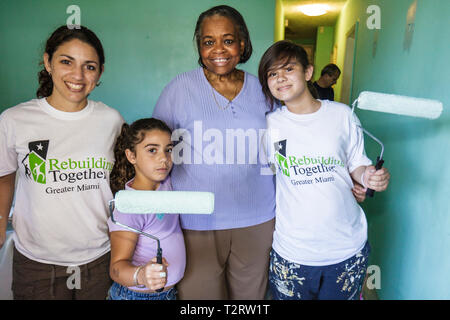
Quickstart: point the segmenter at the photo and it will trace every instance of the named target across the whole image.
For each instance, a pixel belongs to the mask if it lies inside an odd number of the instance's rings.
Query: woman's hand
[[[163,264],[157,264],[156,262],[157,260],[155,256],[151,261],[146,264],[139,272],[138,277],[138,283],[145,285],[148,289],[155,290],[162,288],[164,288],[167,283],[167,270],[168,264],[165,258],[163,258]]]

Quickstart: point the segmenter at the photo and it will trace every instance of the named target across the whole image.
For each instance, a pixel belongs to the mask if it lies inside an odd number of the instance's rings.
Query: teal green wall
[[[246,63],[239,67],[256,75],[259,60],[266,49],[272,44],[274,37],[274,18],[275,2],[271,0],[232,0],[220,2],[211,0],[136,0],[130,1],[120,0],[79,0],[75,1],[33,0],[1,0],[0,5],[0,111],[24,101],[34,98],[37,87],[37,72],[41,69],[37,66],[42,58],[45,41],[54,29],[65,23],[70,14],[65,12],[69,5],[76,4],[81,8],[81,23],[94,31],[103,42],[106,58],[105,71],[101,79],[102,83],[91,95],[91,99],[99,100],[119,110],[128,122],[150,115],[163,87],[176,75],[197,67],[198,58],[193,40],[193,33],[198,15],[212,6],[225,3],[236,8],[243,15],[249,29],[254,50],[252,58]]]
[[[373,248],[371,264],[380,265],[382,282],[379,294],[381,299],[450,299],[450,282],[448,274],[450,267],[450,212],[449,208],[450,170],[445,160],[450,158],[450,100],[449,79],[450,35],[447,22],[450,15],[450,2],[446,0],[419,0],[415,32],[411,50],[407,52],[402,51],[407,9],[413,0],[349,0],[335,29],[335,40],[338,46],[338,63],[342,67],[344,42],[343,37],[356,20],[360,19],[355,68],[354,98],[363,90],[367,90],[437,99],[443,101],[445,110],[440,119],[434,121],[369,112],[357,111],[365,127],[385,143],[385,159],[392,175],[389,190],[367,200],[364,206],[369,222],[369,238]],[[192,36],[197,14],[220,2],[208,0],[165,1],[161,0],[101,1],[1,0],[0,7],[0,111],[34,97],[37,86],[37,74],[45,40],[56,27],[67,22],[66,7],[71,4],[79,5],[82,11],[81,22],[96,32],[104,44],[106,55],[105,73],[102,78],[103,84],[93,92],[92,99],[100,100],[119,110],[128,122],[149,115],[162,89],[176,74],[197,67],[197,58]],[[238,9],[246,19],[255,49],[251,60],[240,67],[255,74],[260,57],[274,39],[274,19],[275,1],[269,0],[225,1]],[[372,44],[375,31],[366,29],[367,7],[371,4],[380,5],[382,21],[376,56],[372,57]],[[370,141],[366,141],[369,157],[374,158],[380,150]]]
[[[321,69],[331,62],[331,57],[333,49],[334,33],[334,27],[326,26],[322,26],[317,29],[316,46],[315,52],[314,67],[314,79],[317,80],[320,78]]]
[[[338,63],[342,67],[345,35],[358,18],[360,22],[358,34],[353,91],[353,100],[364,90],[441,100],[444,105],[444,112],[438,120],[429,120],[357,110],[363,126],[385,143],[385,160],[392,176],[388,192],[376,194],[375,198],[366,200],[364,206],[369,222],[369,239],[372,245],[371,263],[381,267],[381,288],[378,292],[381,299],[450,299],[450,209],[449,205],[450,185],[450,167],[445,163],[450,156],[450,100],[449,79],[450,35],[448,21],[450,14],[450,0],[419,0],[413,42],[409,52],[403,50],[403,42],[406,25],[406,13],[413,0],[349,0],[342,13],[336,28],[336,42],[338,46]],[[366,21],[369,16],[366,12],[367,7],[373,4],[381,7],[381,28],[378,32],[377,54],[373,57],[373,40],[376,32],[367,28]],[[380,148],[366,138],[367,151],[371,158],[375,158]]]

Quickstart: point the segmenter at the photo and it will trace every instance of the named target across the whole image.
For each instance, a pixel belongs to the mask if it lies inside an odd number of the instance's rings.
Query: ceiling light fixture
[[[327,13],[330,9],[331,8],[327,5],[323,4],[312,4],[310,5],[303,5],[298,7],[298,10],[302,12],[304,14],[310,16],[319,16]]]

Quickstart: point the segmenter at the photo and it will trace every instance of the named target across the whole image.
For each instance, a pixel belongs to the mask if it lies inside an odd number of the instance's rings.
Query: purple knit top
[[[215,212],[211,215],[180,215],[182,228],[193,230],[219,230],[246,227],[260,224],[275,217],[275,188],[273,176],[261,174],[264,164],[263,155],[260,154],[261,138],[266,126],[265,114],[269,111],[258,80],[255,76],[245,72],[243,87],[231,103],[213,88],[207,80],[201,67],[178,75],[165,87],[154,109],[153,116],[166,122],[175,131],[171,138],[177,143],[173,151],[174,165],[171,176],[174,190],[195,191],[207,191],[215,193]]]

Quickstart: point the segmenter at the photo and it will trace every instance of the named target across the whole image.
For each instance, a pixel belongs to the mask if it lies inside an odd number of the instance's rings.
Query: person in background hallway
[[[325,100],[334,101],[334,91],[332,87],[336,83],[340,76],[341,72],[337,65],[331,63],[326,66],[322,69],[320,78],[316,81],[313,84],[318,94],[318,99]]]

